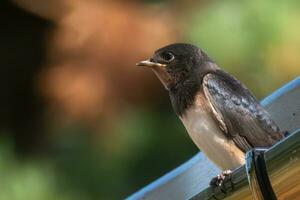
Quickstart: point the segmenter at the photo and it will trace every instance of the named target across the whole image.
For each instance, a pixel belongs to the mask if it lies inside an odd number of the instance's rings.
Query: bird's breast
[[[224,135],[226,134],[222,132],[214,118],[212,116],[209,106],[206,102],[205,96],[200,92],[196,97],[193,105],[188,108],[185,112],[180,118],[193,141],[204,154],[213,162],[222,169],[233,169],[240,166],[244,163],[244,153],[234,144],[235,143]]]

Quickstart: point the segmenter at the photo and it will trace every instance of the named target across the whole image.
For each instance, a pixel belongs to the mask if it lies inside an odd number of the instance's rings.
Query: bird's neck
[[[178,116],[182,116],[189,107],[193,105],[196,96],[199,92],[203,92],[202,89],[202,82],[203,78],[206,74],[218,71],[220,68],[213,62],[209,60],[201,64],[201,67],[197,68],[200,70],[193,72],[193,76],[191,76],[187,79],[183,79],[183,80],[178,82],[174,85],[170,87],[169,92],[173,108]]]
[[[180,82],[174,86],[169,90],[169,93],[172,105],[174,110],[178,116],[182,116],[189,107],[193,105],[195,98],[195,97],[200,90],[201,92],[201,83],[199,80],[195,79],[190,79]]]

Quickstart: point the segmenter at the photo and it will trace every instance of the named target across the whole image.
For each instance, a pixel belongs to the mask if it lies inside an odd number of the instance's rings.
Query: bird
[[[234,170],[245,163],[245,153],[254,148],[269,148],[277,142],[284,138],[284,134],[268,113],[250,91],[236,78],[223,70],[201,49],[191,44],[178,43],[168,45],[157,50],[154,53],[149,59],[138,62],[136,66],[143,66],[149,68],[153,71],[169,94],[172,106],[175,112],[182,122],[190,137],[200,150],[216,165],[224,171],[213,180],[216,180],[210,183],[220,185],[224,178]]]

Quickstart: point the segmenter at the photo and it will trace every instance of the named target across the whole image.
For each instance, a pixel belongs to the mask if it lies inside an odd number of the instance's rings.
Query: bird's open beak
[[[138,66],[144,66],[152,68],[155,67],[165,67],[168,65],[164,64],[163,64],[155,62],[150,61],[150,59],[142,61],[141,61],[135,64]]]

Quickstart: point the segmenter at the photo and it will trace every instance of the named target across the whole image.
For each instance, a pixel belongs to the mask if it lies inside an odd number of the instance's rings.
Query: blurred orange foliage
[[[154,98],[156,91],[149,89],[152,87],[147,80],[152,80],[148,73],[142,72],[135,67],[135,62],[151,55],[154,49],[177,40],[179,36],[176,34],[171,12],[165,9],[143,6],[135,2],[124,3],[116,1],[72,1],[68,0],[60,1],[49,1],[41,3],[35,1],[17,0],[18,5],[54,22],[54,26],[47,38],[48,50],[48,61],[43,64],[47,67],[39,76],[40,90],[49,101],[51,107],[61,116],[78,119],[93,120],[102,114],[109,115],[115,110],[121,109],[128,99],[135,101],[142,99]]]

